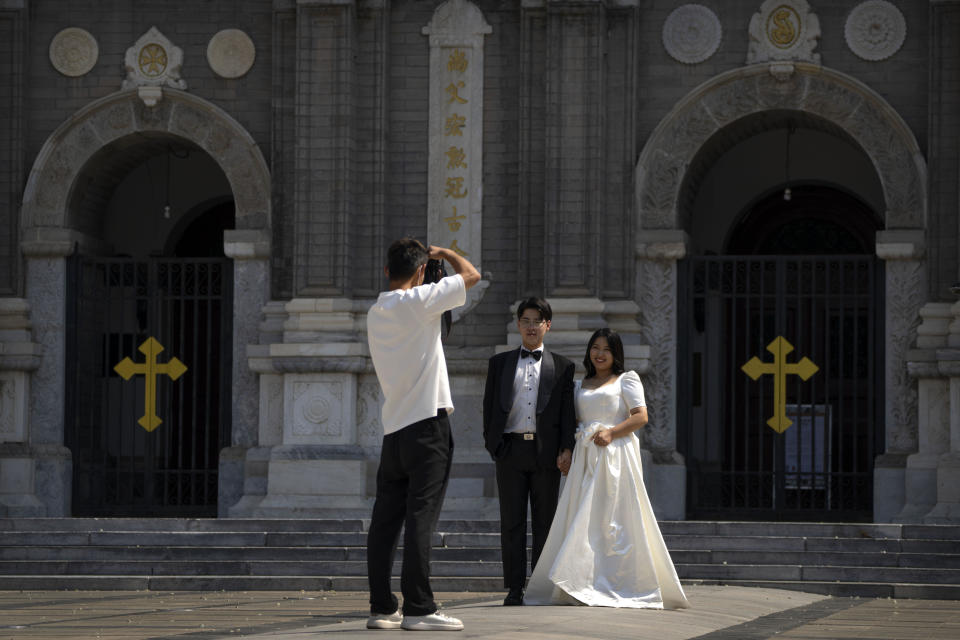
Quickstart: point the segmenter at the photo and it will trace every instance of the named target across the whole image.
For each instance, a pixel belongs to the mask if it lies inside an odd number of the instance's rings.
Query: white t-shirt
[[[381,413],[385,436],[406,426],[435,415],[441,407],[452,413],[453,408],[444,354],[440,338],[442,313],[466,303],[466,288],[462,277],[457,274],[441,279],[438,283],[422,285],[405,290],[398,289],[381,293],[367,314],[367,328],[369,349],[385,400]]]

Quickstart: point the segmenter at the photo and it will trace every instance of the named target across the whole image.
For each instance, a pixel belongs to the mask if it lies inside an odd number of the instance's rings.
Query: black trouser
[[[509,589],[523,589],[526,581],[526,551],[527,505],[529,499],[532,522],[532,539],[531,567],[535,567],[546,540],[557,506],[561,475],[554,462],[548,469],[538,465],[536,440],[523,440],[507,433],[507,447],[505,453],[496,463],[496,470],[500,507],[501,544],[504,580],[504,586]]]
[[[419,616],[433,614],[437,609],[429,582],[431,538],[440,513],[452,462],[453,444],[449,421],[445,410],[440,410],[437,416],[414,423],[384,437],[377,479],[377,493],[368,534],[367,557],[371,614],[389,614],[397,610],[398,601],[391,588],[392,565],[402,526],[404,533],[401,585],[404,615]]]

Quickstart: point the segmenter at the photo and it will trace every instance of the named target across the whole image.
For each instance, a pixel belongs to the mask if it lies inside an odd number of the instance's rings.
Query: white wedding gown
[[[659,529],[643,482],[639,442],[634,435],[614,439],[606,448],[595,445],[591,438],[597,430],[614,426],[628,417],[630,408],[645,406],[642,384],[636,372],[627,371],[616,381],[594,390],[582,389],[578,381],[575,391],[576,408],[579,424],[572,462],[545,545],[525,594],[524,603],[531,605],[569,604],[639,608],[684,608],[689,606]]]

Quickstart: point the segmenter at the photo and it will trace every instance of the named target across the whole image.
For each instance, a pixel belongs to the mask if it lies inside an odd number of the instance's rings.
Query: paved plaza
[[[501,607],[501,593],[438,593],[443,609],[463,620],[467,628],[457,637],[509,639],[595,639],[678,640],[696,638],[715,640],[758,640],[774,637],[787,640],[839,639],[954,640],[960,637],[960,603],[953,601],[839,598],[775,589],[694,585],[686,588],[693,607],[683,611],[664,611],[574,607]],[[308,638],[385,638],[412,632],[366,630],[367,592],[184,592],[0,591],[0,640],[48,638],[145,640],[160,639],[255,638],[261,640],[304,640]]]

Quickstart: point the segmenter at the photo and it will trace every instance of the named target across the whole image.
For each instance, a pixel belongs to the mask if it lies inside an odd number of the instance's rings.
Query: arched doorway
[[[651,348],[651,424],[644,438],[669,475],[672,465],[683,465],[688,483],[693,437],[715,437],[718,431],[698,435],[689,431],[689,393],[702,393],[704,388],[688,387],[686,378],[698,364],[690,362],[694,349],[685,333],[687,319],[696,316],[690,287],[693,261],[725,259],[733,228],[749,218],[749,209],[784,188],[822,185],[855,195],[872,213],[876,237],[876,255],[884,260],[872,299],[883,322],[873,374],[884,382],[884,396],[870,436],[882,445],[875,447],[876,482],[895,483],[895,471],[882,467],[890,457],[880,454],[908,452],[916,445],[916,391],[906,372],[906,359],[918,312],[926,298],[925,266],[921,240],[926,219],[925,165],[914,136],[901,118],[879,95],[857,80],[835,70],[796,63],[790,76],[774,76],[766,65],[752,65],[716,76],[685,96],[654,130],[638,160],[636,173],[638,225],[638,303],[642,304],[644,339]],[[829,146],[804,168],[793,165],[788,173],[784,146],[771,153],[792,129],[805,130],[793,140],[817,150],[817,138],[829,140]],[[871,509],[851,514],[855,518],[885,518],[897,511],[896,486],[890,484],[874,493]],[[717,178],[716,167],[738,167],[739,184]],[[730,272],[703,277],[706,283],[735,280],[741,288],[748,282]],[[713,376],[747,377],[731,357],[727,370],[709,372]],[[750,283],[769,295],[782,280],[770,282],[761,278]],[[681,513],[695,517],[689,489]],[[706,412],[719,413],[715,398],[704,398]],[[790,517],[777,507],[757,517]],[[764,347],[750,355],[770,361],[772,355]],[[804,286],[815,279],[804,273],[797,280]],[[791,355],[800,359],[807,354],[796,346]],[[827,512],[817,517],[835,519],[845,517]],[[870,238],[859,238],[857,244],[869,247]],[[683,456],[672,459],[670,444]],[[751,156],[755,161],[748,166],[741,161]],[[860,257],[876,264],[874,256]]]
[[[234,204],[228,181],[215,160],[187,139],[163,133],[121,138],[105,146],[84,165],[69,203],[76,217],[91,221],[90,234],[99,238],[99,251],[77,251],[68,262],[65,443],[73,455],[72,514],[82,516],[213,516],[217,512],[219,451],[230,443],[231,401],[232,264],[223,255],[223,232],[234,227]]]
[[[48,513],[58,515],[218,515],[242,492],[242,475],[221,473],[224,465],[233,470],[236,456],[222,456],[222,448],[249,442],[256,431],[256,378],[235,356],[255,339],[260,310],[269,296],[268,277],[270,206],[270,176],[256,143],[238,123],[216,106],[188,93],[165,89],[163,100],[154,107],[142,104],[135,91],[118,92],[88,105],[53,132],[38,155],[24,191],[22,215],[25,291],[45,353],[31,388],[34,421],[43,425],[43,437],[70,444],[72,464],[58,468],[60,483],[51,489]],[[175,356],[187,369],[175,377],[170,368],[143,375],[146,361],[168,366]],[[242,264],[223,257],[224,248],[238,247]],[[129,357],[129,381],[114,368]],[[143,353],[151,337],[165,350]],[[241,290],[242,302],[234,307],[228,296]],[[125,430],[101,427],[121,419]],[[199,242],[185,238],[193,230],[204,237]],[[158,423],[146,408],[151,396]],[[119,403],[104,399],[119,392]]]
[[[873,497],[873,461],[883,445],[883,431],[876,428],[883,404],[883,269],[873,250],[879,217],[864,201],[834,186],[793,182],[785,200],[783,184],[747,207],[731,226],[722,255],[697,255],[684,260],[682,272],[680,395],[688,400],[679,411],[683,426],[682,451],[687,460],[688,514],[694,518],[870,521]]]

